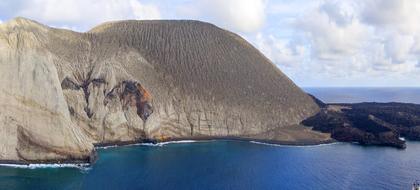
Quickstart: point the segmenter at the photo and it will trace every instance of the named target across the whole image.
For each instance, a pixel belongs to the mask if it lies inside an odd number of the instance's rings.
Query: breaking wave
[[[182,140],[178,141],[170,141],[158,143],[140,143],[135,145],[146,146],[162,146],[170,144],[177,144],[188,143],[201,142],[203,141],[191,140]]]
[[[88,170],[90,166],[90,164],[88,163],[82,163],[80,164],[27,164],[29,165],[21,164],[0,164],[0,166],[7,167],[20,168],[27,169],[31,169],[50,168],[76,168],[84,170]]]
[[[304,148],[311,147],[328,146],[338,144],[342,144],[342,142],[325,143],[324,144],[312,145],[285,145],[279,144],[267,143],[255,141],[249,141],[250,143],[264,145],[268,146],[285,147],[300,147]]]

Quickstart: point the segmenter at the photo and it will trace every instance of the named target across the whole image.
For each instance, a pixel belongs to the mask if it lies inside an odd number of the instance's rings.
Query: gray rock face
[[[103,24],[85,33],[81,33],[48,27],[27,19],[18,18],[0,25],[0,138],[2,142],[0,146],[0,160],[37,160],[86,159],[93,149],[93,143],[115,143],[145,139],[165,140],[180,138],[237,137],[279,141],[291,143],[308,142],[314,143],[328,140],[329,136],[296,125],[304,119],[316,113],[319,109],[316,104],[266,58],[257,50],[239,36],[209,24],[196,21],[124,21]]]

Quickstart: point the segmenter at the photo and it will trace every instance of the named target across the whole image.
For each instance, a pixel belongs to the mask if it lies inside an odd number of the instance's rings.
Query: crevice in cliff
[[[207,112],[204,112],[205,121],[206,121],[209,133],[209,135],[212,135],[211,120],[210,120],[208,115]]]
[[[93,114],[90,109],[89,106],[89,97],[90,93],[88,87],[89,89],[89,86],[90,82],[88,81],[84,81],[82,85],[79,87],[81,87],[83,91],[86,104],[86,108],[85,106],[84,110],[89,118],[92,118]]]
[[[69,89],[70,90],[78,90],[82,89],[83,91],[84,97],[86,104],[84,110],[87,116],[90,118],[93,116],[93,112],[90,110],[89,105],[89,97],[90,93],[88,87],[89,89],[90,80],[84,80],[81,85],[78,84],[72,81],[70,78],[66,77],[66,79],[65,77],[61,83],[61,86],[63,90]],[[74,109],[72,112],[72,108],[69,108],[69,110],[71,114],[74,113]]]
[[[67,78],[66,78],[62,81],[61,85],[62,89],[78,90],[82,89],[83,91],[86,104],[84,110],[87,116],[90,118],[94,115],[93,114],[89,108],[88,106],[89,104],[89,97],[88,84],[84,83],[82,85],[78,85],[74,83],[74,82]],[[69,112],[73,115],[74,113],[74,109],[70,107],[69,108]]]
[[[186,117],[186,119],[189,125],[190,129],[190,135],[193,136],[194,132],[194,126],[190,118],[191,116],[191,114],[188,114]]]

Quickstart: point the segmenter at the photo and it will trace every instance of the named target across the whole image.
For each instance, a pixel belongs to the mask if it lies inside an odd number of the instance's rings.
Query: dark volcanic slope
[[[399,139],[400,136],[410,140],[420,140],[420,105],[403,103],[357,103],[355,104],[326,104],[317,115],[302,121],[303,125],[312,126],[314,130],[330,133],[334,139],[347,142],[358,142],[367,145],[379,145],[392,146],[400,148],[405,148],[405,142]]]
[[[91,30],[92,36],[97,46],[108,46],[113,43],[118,48],[135,48],[155,69],[166,77],[170,78],[169,82],[184,93],[208,100],[226,106],[237,106],[250,110],[258,114],[272,112],[280,117],[289,118],[292,122],[296,122],[306,115],[310,115],[317,109],[308,96],[303,93],[296,85],[257,50],[237,35],[206,23],[195,21],[126,21],[104,24]]]

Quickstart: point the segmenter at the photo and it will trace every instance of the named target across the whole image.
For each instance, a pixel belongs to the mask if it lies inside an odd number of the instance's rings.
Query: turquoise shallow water
[[[162,146],[132,146],[103,149],[99,149],[99,161],[89,169],[67,168],[47,168],[29,169],[5,167],[0,167],[0,189],[165,189],[266,189],[410,189],[410,185],[416,178],[420,178],[420,143],[414,142],[408,142],[408,148],[404,150],[380,147],[365,147],[345,143],[306,147],[273,146],[237,141],[212,141],[192,143],[170,144]]]

